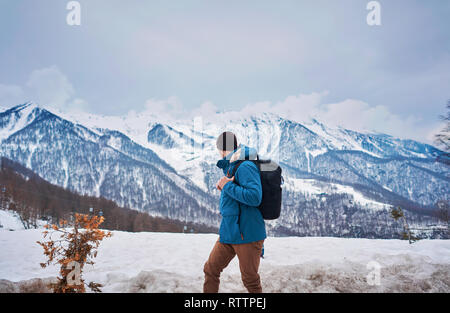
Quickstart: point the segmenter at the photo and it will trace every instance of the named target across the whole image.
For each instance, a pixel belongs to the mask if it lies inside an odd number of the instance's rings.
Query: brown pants
[[[242,280],[244,285],[250,293],[261,293],[262,291],[260,279],[258,272],[260,261],[260,257],[264,240],[242,244],[224,244],[217,241],[207,261],[204,266],[205,279],[203,289],[204,293],[217,293],[219,289],[220,279],[220,274],[224,270],[236,254],[238,257]]]

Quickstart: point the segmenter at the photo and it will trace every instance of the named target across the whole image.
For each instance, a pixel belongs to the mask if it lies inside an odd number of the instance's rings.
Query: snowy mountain
[[[156,124],[148,133],[149,147],[156,152],[167,154],[172,151],[173,158],[167,158],[168,162],[182,173],[191,177],[216,160],[215,141],[217,134],[226,129],[233,131],[240,136],[241,140],[258,149],[260,155],[276,160],[289,169],[288,177],[303,178],[320,178],[344,184],[358,184],[371,189],[383,190],[424,205],[433,205],[437,200],[448,195],[450,170],[447,165],[434,161],[441,152],[432,146],[409,140],[402,140],[381,134],[363,134],[341,128],[337,129],[328,128],[316,120],[304,125],[270,114],[263,114],[259,116],[226,122],[218,127],[209,124],[205,125],[201,138],[192,131],[192,125],[168,125]],[[200,185],[208,189],[215,184],[206,177],[204,180],[192,179]],[[206,148],[192,156],[192,141],[198,145],[202,142]]]
[[[440,199],[448,199],[450,166],[436,160],[442,152],[432,146],[414,141],[395,138],[385,134],[361,133],[341,128],[330,128],[314,119],[300,123],[282,118],[273,114],[262,113],[256,116],[229,118],[224,114],[211,120],[194,123],[190,120],[162,121],[152,114],[121,117],[99,116],[81,113],[76,115],[53,113],[32,103],[27,103],[0,113],[0,154],[23,164],[50,182],[79,192],[115,200],[120,205],[171,218],[198,222],[216,226],[219,220],[217,205],[219,193],[213,188],[221,173],[215,166],[218,156],[215,146],[215,139],[220,132],[226,130],[234,131],[242,142],[258,149],[260,155],[278,161],[282,166],[285,180],[283,214],[279,220],[268,223],[269,231],[276,234],[351,236],[392,238],[398,236],[399,226],[388,217],[390,205],[402,205],[419,229],[436,222],[430,216],[434,203]]]
[[[219,216],[214,212],[212,204],[216,201],[209,195],[202,192],[189,180],[179,175],[163,160],[152,151],[142,147],[120,133],[107,130],[102,131],[89,129],[81,125],[73,123],[35,105],[28,103],[0,113],[0,124],[2,139],[0,154],[26,166],[51,183],[85,194],[99,196],[114,200],[121,206],[150,212],[155,215],[164,216],[182,220],[189,216],[201,223],[217,222]]]

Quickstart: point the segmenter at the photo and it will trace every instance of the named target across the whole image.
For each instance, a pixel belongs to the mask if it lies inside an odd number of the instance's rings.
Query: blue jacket
[[[252,242],[261,240],[266,238],[266,233],[264,220],[258,207],[262,199],[262,190],[259,170],[253,162],[248,161],[244,161],[239,167],[235,175],[235,182],[228,182],[224,187],[221,193],[220,200],[220,213],[222,217],[219,233],[221,243],[232,244],[239,244]],[[235,165],[248,154],[252,160],[256,157],[256,150],[240,145],[237,149],[218,162],[217,166],[223,170],[224,175],[231,174]],[[237,160],[230,163],[230,160],[235,152],[241,156]],[[239,203],[241,208],[240,223],[240,228],[238,223],[239,213]]]

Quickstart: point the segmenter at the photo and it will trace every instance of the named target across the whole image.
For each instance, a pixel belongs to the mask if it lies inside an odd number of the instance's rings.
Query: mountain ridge
[[[71,188],[76,191],[100,195],[137,210],[143,210],[155,215],[216,225],[219,219],[217,204],[218,194],[214,186],[221,173],[214,165],[219,157],[215,148],[215,137],[223,130],[233,130],[243,142],[258,149],[261,155],[278,161],[285,170],[285,180],[291,189],[285,191],[286,207],[286,216],[273,223],[268,223],[269,231],[276,234],[291,233],[297,234],[340,235],[351,233],[355,235],[392,236],[389,232],[375,230],[379,207],[386,213],[391,205],[404,205],[419,223],[424,223],[423,214],[431,217],[425,219],[430,223],[435,201],[449,196],[450,183],[448,165],[435,161],[441,152],[435,147],[415,141],[398,139],[385,134],[365,134],[343,129],[328,128],[315,119],[311,127],[326,131],[326,139],[304,125],[273,114],[261,113],[259,117],[240,118],[232,123],[225,121],[220,126],[205,120],[200,129],[188,122],[178,121],[171,124],[153,120],[140,120],[133,131],[130,120],[120,119],[125,124],[113,125],[126,130],[108,129],[105,121],[96,126],[101,116],[84,125],[82,120],[71,121],[32,103],[26,103],[0,113],[0,139],[2,143],[1,154],[25,165],[53,183]],[[371,221],[363,224],[371,230],[350,231],[346,219],[344,202],[350,203],[352,216],[364,215]],[[313,179],[327,192],[324,202],[330,207],[325,207],[315,200],[325,198],[312,187],[307,179]],[[323,207],[325,221],[313,221],[314,208]],[[336,232],[331,225],[340,224],[341,230]],[[308,221],[296,224],[300,217]],[[314,231],[315,224],[323,225]]]

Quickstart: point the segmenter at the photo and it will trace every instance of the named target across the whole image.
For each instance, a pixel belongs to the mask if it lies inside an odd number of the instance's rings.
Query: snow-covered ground
[[[309,179],[295,178],[287,177],[284,181],[284,188],[289,191],[294,191],[301,192],[305,194],[316,196],[323,193],[334,194],[344,194],[351,195],[354,201],[359,203],[363,207],[373,210],[389,210],[392,206],[392,205],[375,201],[365,196],[360,192],[356,190],[352,187],[334,183],[324,182],[318,181],[313,179]]]
[[[264,292],[450,292],[450,241],[438,240],[425,240],[409,245],[407,241],[393,240],[386,240],[303,237],[289,237],[277,238],[269,237],[265,243],[265,258],[261,260],[260,273]],[[103,292],[201,292],[203,281],[203,265],[218,237],[213,234],[128,233],[113,231],[113,237],[105,239],[101,244],[95,266],[86,266],[84,273],[85,282],[95,281],[104,284]],[[56,276],[58,271],[56,267],[42,269],[38,264],[45,261],[41,247],[35,242],[42,239],[42,229],[12,231],[0,230],[0,279],[18,281]],[[240,277],[237,257],[222,273],[220,292],[246,292]],[[380,284],[372,286],[367,283],[367,275],[375,270],[378,263],[380,267]]]
[[[19,215],[15,212],[7,210],[1,210],[0,208],[0,229],[11,230],[17,230],[24,229],[24,227],[20,219]]]
[[[0,209],[0,230],[24,230],[25,228],[18,213],[13,211]],[[42,228],[48,223],[42,220],[37,220],[36,223],[36,227],[38,228]]]

